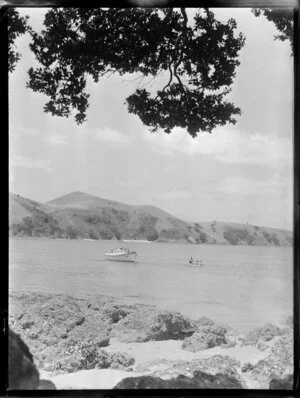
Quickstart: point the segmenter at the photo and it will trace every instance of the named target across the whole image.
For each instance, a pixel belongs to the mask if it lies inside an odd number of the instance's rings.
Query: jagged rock
[[[282,363],[282,365],[288,367],[293,366],[293,347],[294,343],[293,334],[291,331],[291,333],[285,334],[278,339],[274,345],[271,350],[271,356],[273,356],[277,361]]]
[[[130,307],[121,306],[117,305],[111,305],[113,306],[105,307],[103,312],[105,317],[106,316],[107,316],[111,323],[115,324],[124,318],[134,310]]]
[[[224,374],[218,373],[215,375],[207,374],[203,372],[197,370],[194,374],[194,378],[197,382],[198,386],[197,388],[216,388],[216,389],[220,388],[224,389],[228,388],[242,388],[242,384],[234,377],[227,374]]]
[[[205,317],[202,317],[195,321],[196,326],[199,328],[201,328],[207,326],[214,326],[215,324],[216,323],[209,318],[204,316]]]
[[[225,337],[226,343],[220,346],[223,348],[231,348],[241,343],[243,339],[239,332],[236,331],[231,328],[228,328],[225,334]]]
[[[141,376],[139,377],[129,377],[122,380],[113,388],[116,389],[159,389],[166,388],[165,385],[165,381],[157,377],[149,376]]]
[[[269,388],[270,381],[273,379],[281,379],[293,373],[293,338],[292,333],[288,333],[290,334],[285,334],[278,338],[271,350],[271,353],[264,359],[259,361],[254,367],[251,373],[251,381],[255,383],[261,388]]]
[[[289,316],[286,321],[286,324],[291,327],[293,327],[294,322],[293,317],[294,316]]]
[[[242,345],[251,345],[255,346],[259,341],[267,342],[271,340],[276,336],[280,336],[285,332],[277,326],[269,323],[264,326],[260,328],[257,328],[252,331],[251,331],[245,336],[243,340]]]
[[[237,342],[232,340],[227,340],[227,339],[226,337],[226,342],[223,344],[221,344],[221,347],[227,349],[234,347],[237,345]]]
[[[256,345],[257,349],[259,349],[261,351],[266,351],[269,347],[269,346],[266,342],[262,341],[259,340]]]
[[[65,350],[64,355],[60,355],[56,357],[52,358],[53,359],[42,366],[45,370],[57,373],[70,373],[82,370],[88,370],[97,368],[100,369],[111,368],[109,367],[123,369],[133,365],[135,361],[134,358],[126,353],[110,353],[98,347],[97,344],[90,342],[83,342],[81,343],[77,343]]]
[[[157,310],[155,307],[147,307],[143,308],[139,308],[135,311],[131,313],[117,323],[113,330],[111,336],[116,337],[123,342],[144,342],[154,340],[182,339],[192,334],[196,329],[195,327],[189,319],[183,316],[178,312]]]
[[[195,322],[196,323],[198,330],[191,336],[184,339],[183,343],[181,348],[188,351],[195,352],[207,349],[226,344],[226,337],[225,337],[227,330],[223,327],[217,325],[212,321],[205,317]]]
[[[293,382],[294,378],[293,375],[289,375],[282,379],[277,379],[275,378],[271,380],[269,388],[271,389],[275,389],[286,390],[293,389]]]
[[[214,389],[223,388],[242,388],[241,383],[233,377],[224,374],[210,375],[197,370],[192,378],[184,375],[180,375],[173,379],[168,380],[164,380],[160,378],[151,376],[146,376],[125,378],[114,387],[114,389],[184,389],[201,389],[216,388]]]
[[[233,376],[238,379],[239,377],[237,369],[240,368],[240,362],[232,357],[219,355],[215,355],[211,357],[198,360],[195,360],[195,364],[198,363],[198,369],[210,374],[222,373],[231,376]]]
[[[122,353],[116,352],[118,353],[112,353],[111,356],[111,363],[110,367],[112,368],[119,369],[128,368],[134,364],[135,362],[134,358],[128,354],[126,353]]]
[[[195,352],[202,350],[205,350],[225,343],[225,338],[223,339],[217,338],[219,337],[212,333],[199,332],[195,332],[191,337],[186,338],[182,344],[181,348],[188,351]]]
[[[16,331],[20,333],[26,342],[30,344],[28,339],[35,340],[39,340],[39,343],[45,346],[52,346],[59,343],[61,339],[65,339],[73,329],[81,325],[85,322],[85,317],[82,312],[82,306],[79,300],[74,299],[67,296],[62,297],[58,295],[51,296],[34,294],[24,294],[16,300],[14,295],[10,300],[11,310],[11,317],[10,322],[14,327]],[[35,302],[31,299],[35,297]],[[26,312],[22,310],[26,308]],[[50,299],[46,300],[47,296]]]
[[[38,364],[41,369],[48,369],[57,366],[61,363],[63,368],[66,366],[66,361],[68,349],[80,342],[89,344],[92,343],[99,348],[108,346],[110,340],[109,335],[112,323],[108,316],[103,314],[103,310],[106,304],[109,305],[109,299],[105,300],[101,297],[98,298],[98,305],[102,304],[101,311],[96,311],[90,308],[88,300],[64,295],[20,294],[13,294],[10,298],[10,306],[11,310],[10,322],[28,345]],[[78,366],[73,363],[77,361],[70,361],[74,364],[69,366],[71,369]]]
[[[193,377],[195,371],[201,371],[215,376],[218,372],[235,378],[241,382],[241,377],[238,371],[240,367],[240,362],[237,360],[228,356],[214,355],[214,356],[207,358],[188,360],[190,361],[182,360],[169,361],[162,359],[149,361],[139,365],[134,369],[138,372],[146,372],[152,376],[159,377],[163,374],[165,378],[171,379],[176,377],[179,375],[184,375],[189,377]]]
[[[246,362],[246,364],[245,362],[241,368],[241,370],[243,373],[253,370],[254,366],[255,365],[250,364],[252,363]]]

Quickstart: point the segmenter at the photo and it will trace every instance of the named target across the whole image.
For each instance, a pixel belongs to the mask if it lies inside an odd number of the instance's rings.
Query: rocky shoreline
[[[120,304],[112,297],[100,296],[78,297],[73,296],[36,293],[11,293],[9,299],[9,326],[24,342],[28,348],[38,371],[58,388],[78,388],[78,382],[87,383],[83,388],[232,388],[250,388],[254,389],[279,388],[292,388],[293,360],[293,325],[290,317],[284,329],[270,323],[243,335],[223,326],[204,316],[197,320],[192,320],[175,311],[162,310],[154,306],[141,304],[127,305]],[[89,379],[93,374],[95,378],[89,383]]]

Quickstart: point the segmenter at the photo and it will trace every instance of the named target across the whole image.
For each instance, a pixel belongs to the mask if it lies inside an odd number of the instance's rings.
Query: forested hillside
[[[73,192],[44,204],[13,194],[9,194],[9,230],[10,236],[63,238],[74,239],[130,239],[156,241],[189,242],[195,244],[201,244],[206,243],[215,244],[292,246],[292,232],[288,231],[247,224],[226,223],[217,221],[207,222],[185,222],[153,206],[134,206],[104,199],[80,192]]]

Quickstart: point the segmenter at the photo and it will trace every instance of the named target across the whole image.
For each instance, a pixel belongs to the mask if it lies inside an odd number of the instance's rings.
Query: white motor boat
[[[133,262],[136,261],[137,254],[136,252],[126,248],[119,248],[117,249],[113,249],[108,252],[105,252],[105,255],[108,260],[119,261],[129,262]]]

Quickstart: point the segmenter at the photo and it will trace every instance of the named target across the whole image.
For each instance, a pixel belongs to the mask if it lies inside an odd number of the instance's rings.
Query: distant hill
[[[44,237],[78,239],[134,239],[138,240],[186,242],[197,244],[205,243],[214,244],[231,244],[292,246],[292,232],[284,230],[264,227],[247,224],[240,224],[216,221],[196,223],[185,222],[153,206],[144,205],[136,206],[122,203],[101,198],[80,192],[73,192],[46,203],[41,203],[13,194],[9,194],[9,236]]]

